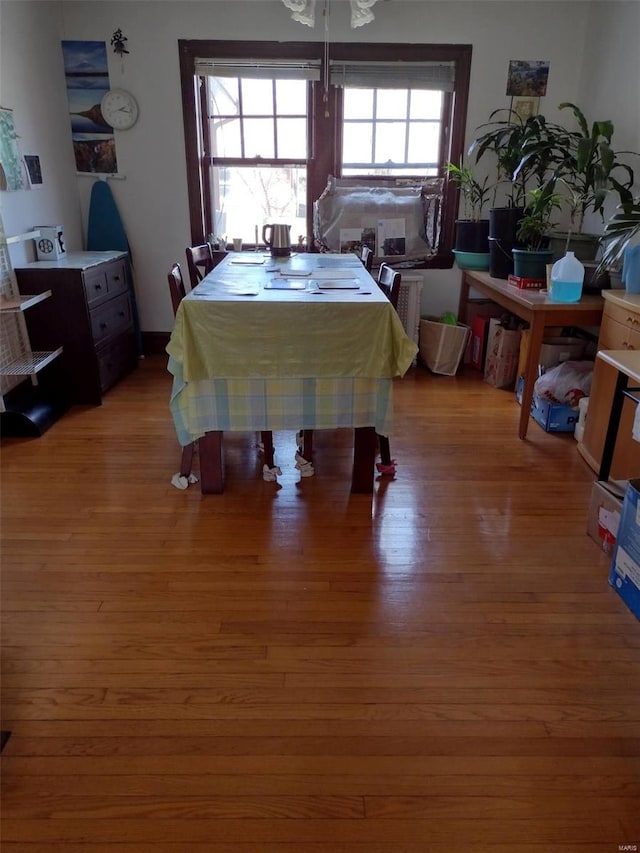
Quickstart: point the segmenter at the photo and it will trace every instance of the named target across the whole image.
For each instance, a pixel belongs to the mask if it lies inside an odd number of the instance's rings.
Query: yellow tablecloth
[[[171,407],[180,443],[185,444],[211,430],[284,429],[374,426],[380,434],[389,434],[392,424],[392,378],[404,374],[415,357],[417,346],[406,334],[399,317],[357,258],[310,255],[277,263],[267,259],[246,265],[229,257],[181,302],[167,351],[170,355],[169,368],[174,377]],[[318,278],[303,278],[300,291],[295,278],[292,290],[271,289],[270,283],[307,268]],[[330,281],[335,274],[337,290],[318,292],[313,286]],[[356,283],[353,290],[340,289],[347,275]]]

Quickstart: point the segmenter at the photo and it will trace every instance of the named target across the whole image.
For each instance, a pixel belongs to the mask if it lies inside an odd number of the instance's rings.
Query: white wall
[[[182,38],[301,41],[323,39],[321,15],[314,31],[294,22],[280,0],[221,0],[217,2],[86,2],[16,2],[5,0],[0,4],[0,104],[15,107],[16,120],[29,148],[42,155],[46,182],[45,190],[2,195],[7,231],[22,230],[45,220],[64,223],[70,249],[82,248],[91,178],[75,177],[59,40],[109,40],[119,26],[127,37],[130,54],[121,62],[108,46],[111,84],[131,90],[138,100],[141,116],[132,130],[116,134],[119,169],[127,178],[111,184],[133,250],[141,325],[144,331],[168,331],[173,323],[165,276],[173,260],[183,261],[189,233],[177,41]],[[565,100],[576,101],[589,113],[602,109],[631,142],[640,117],[638,100],[637,5],[634,1],[590,3],[582,0],[508,0],[429,2],[425,0],[389,0],[375,5],[376,22],[357,30],[350,30],[346,0],[331,0],[330,40],[351,41],[472,43],[474,52],[466,140],[493,109],[510,104],[505,92],[509,59],[548,59],[551,64],[548,92],[540,107],[550,119],[560,118],[556,105]],[[459,271],[429,271],[423,295],[423,313],[436,313],[457,308]],[[594,58],[606,69],[601,73],[589,69]],[[605,40],[606,55],[598,47]]]

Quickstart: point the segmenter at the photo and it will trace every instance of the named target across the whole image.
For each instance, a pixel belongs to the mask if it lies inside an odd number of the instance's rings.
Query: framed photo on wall
[[[537,97],[512,97],[511,109],[519,118],[524,123],[528,119],[538,114],[539,108],[539,101],[541,100]]]
[[[548,77],[550,65],[549,61],[510,60],[509,65],[506,95],[516,97],[540,97],[546,95]]]

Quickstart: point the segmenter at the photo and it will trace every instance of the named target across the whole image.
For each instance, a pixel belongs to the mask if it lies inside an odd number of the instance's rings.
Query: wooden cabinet
[[[599,469],[618,371],[601,359],[596,359],[583,439],[578,445],[578,450],[587,462],[595,471]],[[628,294],[621,290],[604,290],[605,303],[599,339],[599,350],[640,350],[640,295]],[[631,434],[636,405],[632,400],[626,399],[624,405],[611,470],[611,479],[622,480],[640,476],[640,443],[632,439]]]
[[[27,319],[30,339],[34,348],[47,349],[55,342],[63,347],[64,368],[63,373],[64,388],[60,389],[70,403],[101,404],[103,393],[136,366],[137,357],[129,279],[128,255],[121,252],[81,252],[69,254],[58,261],[36,262],[15,269],[21,291],[34,293],[51,290],[52,298],[34,308]]]

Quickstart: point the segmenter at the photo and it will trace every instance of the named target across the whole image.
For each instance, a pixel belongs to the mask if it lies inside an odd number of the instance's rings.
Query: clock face
[[[101,103],[101,111],[104,119],[113,129],[124,130],[131,128],[135,123],[138,117],[138,107],[136,102],[132,95],[124,90],[112,89],[103,96]]]
[[[52,241],[46,238],[43,238],[38,241],[38,247],[41,252],[45,253],[49,253],[53,251],[53,245]]]

